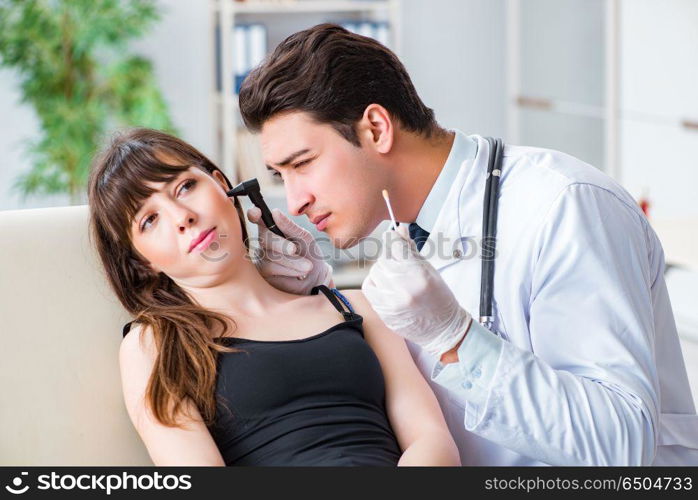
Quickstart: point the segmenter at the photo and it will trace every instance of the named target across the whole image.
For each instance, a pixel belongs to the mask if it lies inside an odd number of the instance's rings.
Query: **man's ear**
[[[371,146],[379,153],[385,154],[391,152],[394,135],[394,126],[393,121],[389,113],[383,106],[374,103],[367,106],[359,123],[357,128],[362,142]]]

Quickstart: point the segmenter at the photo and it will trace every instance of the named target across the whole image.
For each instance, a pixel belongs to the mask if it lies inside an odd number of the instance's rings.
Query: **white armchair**
[[[62,465],[153,465],[128,417],[121,393],[118,357],[122,326],[131,319],[108,287],[96,253],[88,237],[88,209],[83,205],[70,207],[0,211],[0,340],[3,356],[0,366],[0,386],[3,396],[0,406],[0,465],[56,466]]]

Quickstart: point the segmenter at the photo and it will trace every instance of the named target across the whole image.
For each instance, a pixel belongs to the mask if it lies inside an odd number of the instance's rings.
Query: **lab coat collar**
[[[476,156],[477,146],[476,140],[470,138],[458,129],[453,129],[449,131],[455,133],[454,141],[446,161],[418,214],[416,222],[420,227],[428,232],[432,232],[439,214],[444,205],[444,202],[459,172],[464,161],[474,158]]]
[[[477,142],[477,152],[475,157],[462,161],[455,179],[439,212],[432,231],[420,252],[439,271],[466,258],[479,258],[482,230],[482,221],[484,194],[488,159],[490,151],[489,143],[481,136],[472,134],[469,138]]]

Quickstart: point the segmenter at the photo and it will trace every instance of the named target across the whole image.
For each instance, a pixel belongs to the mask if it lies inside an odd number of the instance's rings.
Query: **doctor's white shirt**
[[[480,295],[482,211],[489,145],[483,137],[457,131],[449,157],[415,221],[430,234],[420,253],[434,265],[462,305],[475,318],[458,351],[459,362],[443,365],[433,356],[408,341],[410,352],[438,398],[465,465],[698,465],[698,424],[664,278],[665,263],[661,244],[641,210],[623,188],[597,169],[567,154],[547,149],[505,145],[499,199],[493,311],[495,335],[477,322]]]

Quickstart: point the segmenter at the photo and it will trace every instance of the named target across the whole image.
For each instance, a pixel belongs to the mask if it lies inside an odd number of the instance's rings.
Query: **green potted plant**
[[[41,131],[39,137],[29,141],[27,151],[32,159],[32,168],[18,177],[12,187],[25,198],[30,195],[66,193],[70,196],[71,204],[82,203],[91,159],[105,135],[117,127],[128,126],[144,126],[176,133],[168,113],[166,104],[155,79],[151,63],[143,57],[128,53],[128,42],[142,35],[158,18],[157,6],[153,0],[0,0],[0,66],[11,68],[19,75],[23,102],[33,106],[39,120]]]

